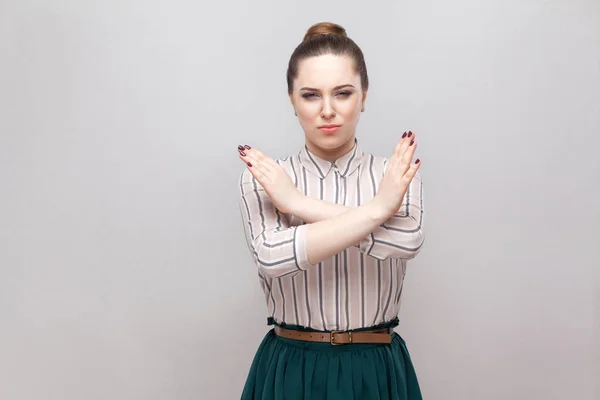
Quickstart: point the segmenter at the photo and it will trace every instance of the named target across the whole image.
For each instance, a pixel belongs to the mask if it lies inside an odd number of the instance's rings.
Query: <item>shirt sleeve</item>
[[[395,258],[412,259],[419,253],[424,243],[424,238],[423,224],[424,220],[423,187],[421,175],[417,170],[406,192],[399,211],[364,238],[356,246],[360,251],[382,261],[388,258]]]
[[[239,205],[247,244],[256,265],[267,277],[276,278],[295,275],[313,266],[308,262],[306,244],[306,233],[307,225],[290,226],[287,217],[276,209],[269,196],[264,189],[246,167],[240,176],[239,185],[240,194]]]

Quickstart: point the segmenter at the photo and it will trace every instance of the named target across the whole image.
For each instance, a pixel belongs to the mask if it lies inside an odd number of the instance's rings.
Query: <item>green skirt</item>
[[[394,331],[391,344],[364,344],[360,343],[334,346],[328,343],[310,342],[278,337],[272,328],[264,337],[253,360],[241,397],[242,400],[352,400],[421,400],[422,398],[416,374],[405,341]],[[397,325],[393,321],[373,328]],[[302,330],[311,330],[299,327],[295,328]],[[291,325],[281,325],[287,328]]]

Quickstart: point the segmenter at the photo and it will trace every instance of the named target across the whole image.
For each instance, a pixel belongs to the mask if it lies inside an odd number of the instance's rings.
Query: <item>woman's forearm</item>
[[[317,199],[313,197],[303,196],[302,199],[292,211],[291,214],[299,218],[307,223],[312,223],[328,219],[343,213],[349,210],[356,208],[355,206],[348,206]]]
[[[308,261],[314,265],[352,246],[370,233],[389,218],[376,197],[365,204],[358,207],[347,207],[346,211],[336,207],[334,211],[341,210],[343,211],[330,218],[308,224],[306,232],[306,244]],[[296,208],[296,215],[307,214],[307,208],[314,204],[308,196],[306,201],[300,202]],[[314,213],[313,217],[319,216]]]

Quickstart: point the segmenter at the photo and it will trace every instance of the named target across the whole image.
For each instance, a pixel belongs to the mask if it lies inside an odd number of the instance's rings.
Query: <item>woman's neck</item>
[[[355,142],[355,136],[353,135],[349,140],[344,143],[339,147],[334,149],[324,149],[316,145],[312,142],[306,139],[306,145],[309,151],[315,155],[319,157],[328,161],[333,162],[341,157],[346,154],[353,149]]]

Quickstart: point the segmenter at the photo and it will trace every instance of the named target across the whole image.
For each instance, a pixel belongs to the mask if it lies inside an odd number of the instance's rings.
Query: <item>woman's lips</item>
[[[334,133],[339,130],[341,126],[323,126],[318,129],[327,134],[331,134]]]

